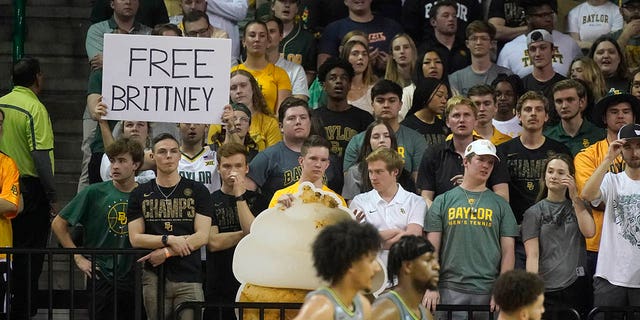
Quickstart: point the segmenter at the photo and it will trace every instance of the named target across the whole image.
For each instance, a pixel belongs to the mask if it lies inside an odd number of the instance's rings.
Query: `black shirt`
[[[139,218],[144,218],[145,233],[153,235],[165,235],[181,236],[196,233],[194,224],[197,213],[208,217],[212,216],[213,203],[208,190],[202,183],[182,177],[175,187],[167,188],[158,186],[155,179],[140,185],[131,192],[127,212],[127,221],[133,221]],[[166,277],[173,282],[203,282],[200,275],[201,269],[200,250],[195,250],[188,256],[182,257],[176,256],[168,258],[164,264]],[[145,268],[156,271],[159,267],[153,267],[147,262]]]
[[[464,173],[463,159],[461,155],[456,152],[453,143],[452,139],[434,146],[426,151],[423,156],[418,173],[416,185],[419,190],[425,190],[434,191],[434,197],[452,189],[456,186],[451,180],[452,177]],[[508,183],[509,179],[506,165],[501,161],[496,163],[487,182],[487,187],[491,188],[495,185],[502,183]]]
[[[232,267],[233,256],[235,251],[235,246],[223,250],[212,252],[207,252],[206,273],[207,271],[206,284],[207,302],[231,302],[235,301],[236,294],[240,284],[233,274]],[[213,210],[212,225],[217,226],[219,233],[242,231],[237,210],[237,203],[234,196],[223,193],[220,189],[212,193],[213,203]],[[250,210],[256,217],[259,212],[254,209],[258,194],[255,192],[247,190],[244,195]]]
[[[564,153],[571,156],[569,149],[561,143],[550,138],[546,138],[544,144],[537,149],[532,150],[525,147],[522,143],[520,138],[515,138],[501,144],[497,147],[498,151],[501,155],[501,161],[507,165],[510,177],[509,192],[510,205],[515,216],[518,224],[521,224],[524,212],[534,204],[540,189],[539,182],[540,178],[544,171],[544,161],[551,155],[555,153]]]
[[[329,110],[326,106],[322,106],[314,111],[321,121],[325,131],[327,140],[331,143],[332,147],[330,151],[334,154],[338,156],[339,160],[343,162],[344,152],[349,142],[354,136],[363,131],[375,120],[372,115],[363,110],[352,106],[347,110],[340,112]]]
[[[426,141],[428,146],[432,146],[443,143],[449,133],[449,130],[445,123],[442,119],[435,117],[433,124],[429,124],[422,121],[413,114],[407,116],[402,122],[401,124],[414,130],[424,135]]]

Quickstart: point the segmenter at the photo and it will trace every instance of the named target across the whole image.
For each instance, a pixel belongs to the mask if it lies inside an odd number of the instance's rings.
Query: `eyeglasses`
[[[529,14],[529,16],[540,18],[541,18],[551,17],[556,13],[552,11],[550,12],[532,13]]]
[[[197,30],[194,30],[186,33],[187,36],[190,37],[210,37],[210,28],[208,27],[206,28],[201,29]]]

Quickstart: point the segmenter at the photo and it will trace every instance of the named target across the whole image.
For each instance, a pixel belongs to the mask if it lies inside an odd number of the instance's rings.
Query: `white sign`
[[[110,34],[105,34],[104,38],[102,100],[107,106],[107,115],[104,119],[117,120],[130,120],[159,122],[220,124],[224,106],[229,103],[229,79],[231,55],[231,39],[195,38]]]

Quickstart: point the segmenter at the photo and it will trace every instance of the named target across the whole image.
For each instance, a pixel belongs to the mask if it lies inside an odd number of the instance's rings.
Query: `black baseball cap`
[[[633,112],[634,118],[634,122],[637,122],[638,117],[640,114],[640,100],[634,96],[630,94],[625,91],[611,88],[607,94],[595,104],[593,111],[593,123],[600,127],[605,128],[606,126],[603,119],[607,109],[611,106],[622,102],[626,102],[630,104]]]

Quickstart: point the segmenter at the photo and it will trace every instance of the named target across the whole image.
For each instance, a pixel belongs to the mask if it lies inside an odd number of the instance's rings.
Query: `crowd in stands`
[[[63,247],[144,248],[152,250],[142,260],[145,310],[150,319],[157,319],[157,266],[166,266],[165,316],[182,301],[234,302],[239,286],[231,267],[235,245],[250,232],[253,219],[270,206],[289,206],[300,182],[307,182],[334,194],[358,221],[373,225],[381,236],[379,257],[386,264],[392,246],[408,236],[423,237],[439,259],[439,284],[423,283],[423,310],[435,312],[438,304],[490,305],[493,310],[509,296],[492,297],[492,288],[499,275],[515,268],[539,274],[544,284],[545,309],[575,308],[584,318],[593,306],[640,306],[636,291],[640,286],[640,125],[640,0],[588,0],[561,14],[556,0],[100,0],[95,3],[86,40],[89,73],[82,151],[84,155],[77,196],[60,209],[53,182],[53,133],[47,110],[38,99],[46,74],[35,58],[23,58],[13,66],[13,91],[0,98],[0,167],[0,247],[45,248],[50,227]],[[104,35],[109,33],[231,39],[230,94],[219,125],[104,120],[109,107],[101,101]],[[113,316],[113,292],[117,290],[119,317],[127,318],[132,310],[132,259],[101,258],[94,261],[75,254],[75,263],[96,285],[98,292],[93,298],[105,319]],[[26,278],[37,279],[42,269],[42,256],[14,256],[12,319],[26,319],[36,311],[27,309]],[[207,318],[235,319],[234,313],[206,310]],[[69,226],[83,225],[85,239],[73,238]],[[0,255],[0,272],[6,272],[6,257]],[[388,260],[398,278],[399,261]],[[38,281],[31,281],[33,302]],[[0,276],[0,298],[6,287]],[[454,314],[454,319],[466,319],[466,314]],[[399,284],[392,276],[388,288]]]

